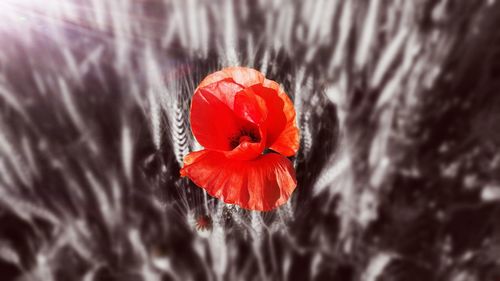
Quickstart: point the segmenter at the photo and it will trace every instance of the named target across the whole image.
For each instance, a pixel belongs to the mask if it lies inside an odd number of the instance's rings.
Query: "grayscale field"
[[[72,281],[213,280],[454,281],[500,281],[500,2],[493,0],[369,0],[254,1],[248,0],[0,0],[0,280]],[[201,148],[192,135],[189,123],[190,97],[203,77],[224,67],[235,65],[253,67],[281,84],[294,102],[301,136],[300,152],[293,159],[299,183],[289,203],[271,212],[247,211],[212,198],[178,173],[185,155]],[[207,228],[197,227],[201,219],[209,223]]]

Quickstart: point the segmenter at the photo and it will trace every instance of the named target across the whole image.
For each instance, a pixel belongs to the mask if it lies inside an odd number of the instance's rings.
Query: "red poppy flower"
[[[295,111],[292,102],[276,82],[266,79],[263,74],[253,69],[242,67],[230,67],[209,75],[200,83],[192,98],[190,120],[193,134],[198,141],[206,149],[191,153],[184,158],[184,166],[181,170],[181,175],[189,178],[197,185],[203,188],[211,195],[228,203],[235,204],[247,209],[266,211],[278,207],[287,201],[296,186],[295,172],[292,163],[287,157],[295,154],[299,146],[299,135],[295,120]]]

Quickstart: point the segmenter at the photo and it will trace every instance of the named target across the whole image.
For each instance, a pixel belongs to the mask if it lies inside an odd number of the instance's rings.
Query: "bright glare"
[[[41,19],[52,18],[62,15],[66,6],[62,0],[0,0],[0,18],[3,18],[0,22],[0,28],[17,28],[22,27],[28,24],[32,24],[35,22],[39,22]]]

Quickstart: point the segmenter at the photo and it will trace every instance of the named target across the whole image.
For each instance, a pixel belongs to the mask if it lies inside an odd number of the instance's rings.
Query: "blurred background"
[[[424,0],[420,1],[378,0],[253,1],[249,0],[0,0],[0,280],[128,280],[305,280],[372,281],[411,280],[499,281],[500,275],[500,3],[494,1]],[[294,102],[301,133],[301,149],[293,159],[299,184],[288,204],[270,212],[253,212],[220,202],[178,175],[184,155],[200,148],[191,134],[188,117],[191,94],[204,76],[225,66],[251,66],[282,85]]]

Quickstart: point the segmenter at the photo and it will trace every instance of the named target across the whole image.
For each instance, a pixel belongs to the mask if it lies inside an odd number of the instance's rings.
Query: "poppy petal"
[[[240,85],[247,87],[257,84],[263,83],[265,79],[264,75],[260,72],[254,69],[245,67],[228,67],[213,73],[209,75],[199,84],[199,88],[218,82],[225,79],[231,78],[235,82]]]
[[[230,79],[224,79],[206,86],[198,88],[195,93],[195,94],[201,91],[207,91],[209,92],[229,108],[234,111],[236,115],[243,119],[245,119],[256,124],[261,123],[267,116],[266,102],[249,88],[244,88]]]
[[[198,142],[206,148],[221,150],[232,150],[230,143],[230,137],[233,136],[238,135],[241,128],[250,125],[249,122],[241,119],[225,104],[210,92],[200,88],[195,94],[192,99],[190,120],[192,131]]]
[[[234,101],[236,94],[245,89],[241,85],[234,83],[233,79],[227,78],[229,79],[224,79],[210,84],[203,87],[198,87],[195,93],[195,95],[198,91],[203,90],[210,92],[213,95],[219,100],[232,110],[233,110],[234,106]]]
[[[273,209],[285,203],[291,195],[296,186],[295,172],[292,163],[287,158],[275,153],[270,153],[263,155],[252,161],[237,161],[226,158],[223,153],[208,150],[196,151],[186,157],[184,166],[181,170],[181,175],[189,177],[195,184],[203,188],[211,195],[222,200],[227,203],[236,204],[243,208],[255,210],[265,211]]]
[[[241,160],[250,160],[256,158],[264,151],[266,143],[266,131],[261,129],[261,124],[267,117],[267,110],[265,101],[250,89],[241,89],[240,86],[233,87],[234,83],[229,80],[222,80],[206,87],[198,89],[193,97],[191,111],[191,122],[193,133],[198,141],[206,148],[225,152],[225,155],[229,158]]]
[[[234,111],[238,116],[255,124],[261,124],[266,120],[268,115],[268,111],[265,100],[254,92],[251,88],[247,88],[237,93],[234,99]]]
[[[231,114],[213,99],[209,102],[219,106],[207,109],[202,113],[193,114],[193,109],[200,108],[195,105],[194,97],[191,110],[191,116],[198,117],[191,121],[201,126],[193,126],[193,133],[200,143],[207,148],[224,151],[228,151],[236,147],[228,143],[227,139],[233,136],[237,136],[242,127],[248,127],[248,122],[256,124],[261,128],[266,127],[263,131],[266,135],[266,146],[273,150],[286,156],[293,156],[299,149],[299,133],[295,119],[296,115],[292,101],[276,82],[266,79],[258,70],[242,67],[230,67],[209,75],[200,84],[196,91],[195,96],[203,91],[207,91],[234,113]],[[254,144],[245,144],[237,150],[259,151],[261,147]],[[247,159],[249,155],[239,158],[239,152],[236,151],[227,157],[239,159]],[[199,104],[206,108],[210,104],[206,102]],[[207,126],[207,120],[211,120],[213,124]],[[246,119],[245,122],[239,119]],[[201,128],[202,124],[206,128]]]
[[[285,128],[287,122],[286,117],[283,111],[284,103],[277,93],[274,89],[267,88],[260,85],[255,85],[251,87],[251,88],[255,94],[265,101],[266,107],[268,112],[267,116],[271,117],[265,120],[265,124],[267,136],[266,144],[269,148],[276,141]]]
[[[271,80],[266,79],[263,83],[263,87],[275,90],[278,97],[282,100],[283,104],[282,111],[285,117],[286,122],[284,128],[279,135],[275,139],[273,143],[274,133],[268,131],[268,138],[269,148],[285,156],[291,156],[297,153],[299,146],[299,131],[296,125],[296,115],[293,103],[285,92],[281,88],[278,83]],[[270,103],[275,104],[277,103],[268,98],[266,100],[269,111],[272,106],[269,105]],[[279,128],[280,125],[275,120],[276,124],[266,124],[271,128]],[[270,116],[273,113],[269,113]]]
[[[208,150],[202,150],[198,151],[192,152],[185,156],[183,160],[184,164],[184,166],[190,165],[197,161],[197,159],[205,155]],[[181,169],[181,176],[186,176],[188,175],[183,173],[184,169]]]

